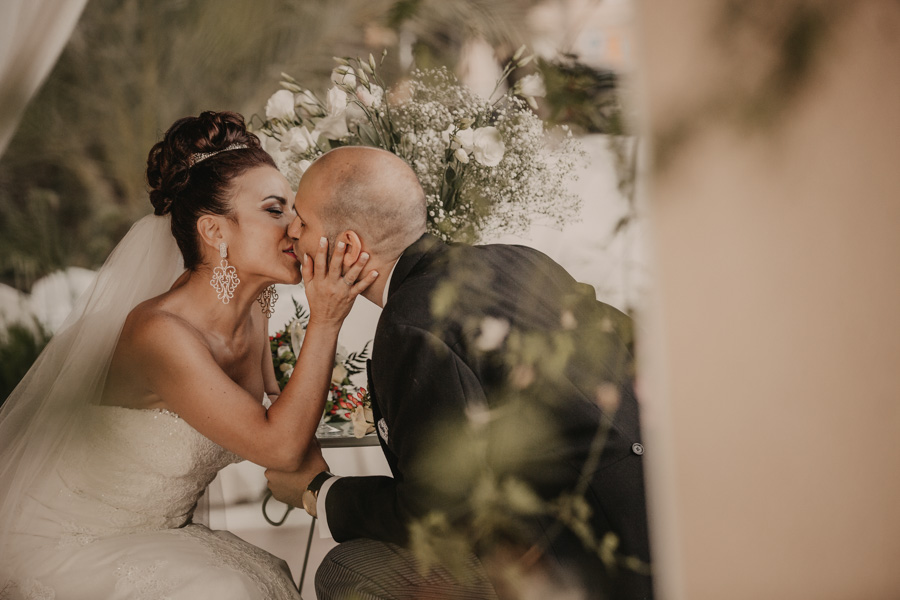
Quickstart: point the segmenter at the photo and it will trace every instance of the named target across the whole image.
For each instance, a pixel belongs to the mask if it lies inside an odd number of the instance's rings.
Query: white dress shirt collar
[[[386,305],[388,298],[392,277],[399,261],[402,257],[402,253],[400,258],[399,256],[392,267],[387,279],[383,292],[382,303],[382,308]]]

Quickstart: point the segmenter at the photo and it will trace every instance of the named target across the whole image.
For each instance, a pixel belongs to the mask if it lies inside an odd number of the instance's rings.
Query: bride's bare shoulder
[[[131,311],[126,319],[123,329],[121,339],[137,342],[152,343],[162,343],[168,346],[175,342],[204,342],[203,337],[200,331],[181,314],[164,295],[147,300],[139,304]]]

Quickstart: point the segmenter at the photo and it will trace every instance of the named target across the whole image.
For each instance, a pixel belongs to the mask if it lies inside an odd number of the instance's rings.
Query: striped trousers
[[[339,544],[326,555],[316,573],[315,582],[316,595],[319,600],[413,600],[496,600],[497,596],[480,561],[473,554],[466,558],[467,576],[466,581],[460,581],[444,567],[434,565],[426,575],[420,573],[420,563],[408,549],[393,544],[366,539],[357,539]]]

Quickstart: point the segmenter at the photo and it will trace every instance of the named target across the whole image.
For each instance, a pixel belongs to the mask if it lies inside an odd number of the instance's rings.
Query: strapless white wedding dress
[[[0,599],[172,599],[199,600],[300,598],[285,562],[225,531],[214,531],[191,521],[196,502],[220,469],[241,459],[200,434],[176,414],[160,410],[142,410],[108,406],[90,406],[74,452],[69,452],[55,470],[27,495],[12,541],[15,581],[0,593]]]

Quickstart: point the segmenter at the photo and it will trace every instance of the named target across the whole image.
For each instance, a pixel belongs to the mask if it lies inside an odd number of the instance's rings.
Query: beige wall
[[[760,27],[722,20],[723,1],[644,2],[639,13],[644,106],[657,160],[647,191],[655,269],[655,297],[644,323],[646,432],[657,581],[661,599],[900,599],[900,3],[883,1],[754,3],[778,7]],[[777,22],[797,6],[811,7],[812,23],[827,23],[808,73],[780,79]]]

